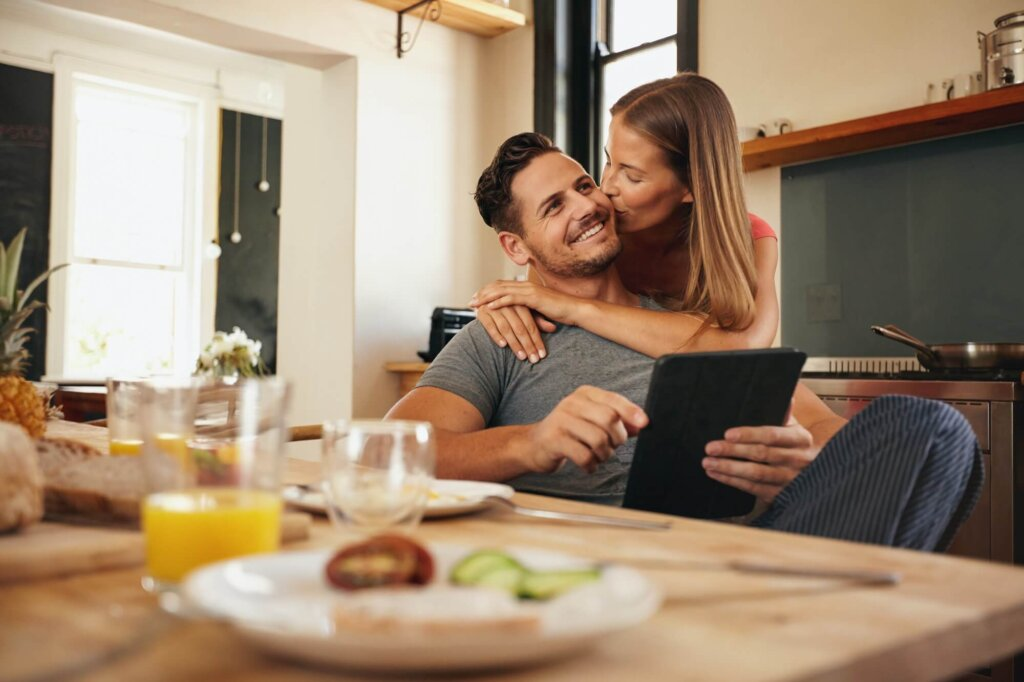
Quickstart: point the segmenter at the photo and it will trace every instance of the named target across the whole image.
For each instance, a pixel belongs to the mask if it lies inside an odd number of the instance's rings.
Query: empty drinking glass
[[[324,491],[329,515],[335,524],[370,533],[391,529],[412,531],[422,518],[430,493],[435,461],[435,444],[432,427],[427,422],[395,421],[340,421],[324,423],[323,442]]]

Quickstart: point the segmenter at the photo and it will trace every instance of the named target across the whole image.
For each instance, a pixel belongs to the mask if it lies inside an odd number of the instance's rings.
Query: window
[[[600,94],[594,118],[595,138],[598,146],[594,153],[599,165],[603,164],[603,153],[610,121],[609,109],[620,97],[638,85],[661,78],[669,77],[683,70],[696,70],[696,39],[686,40],[688,13],[692,12],[695,27],[696,0],[595,0],[600,3],[598,9],[598,46],[595,66],[596,90]]]
[[[199,304],[202,150],[201,100],[129,80],[114,79],[79,70],[58,71],[59,114],[66,134],[66,216],[54,224],[53,262],[71,262],[53,305],[60,339],[48,345],[50,375],[80,378],[189,372],[197,354],[199,342]]]
[[[609,120],[608,110],[615,101],[637,85],[686,70],[697,71],[697,24],[698,0],[570,0],[564,3],[535,3],[535,128],[551,137],[593,174],[600,171]]]

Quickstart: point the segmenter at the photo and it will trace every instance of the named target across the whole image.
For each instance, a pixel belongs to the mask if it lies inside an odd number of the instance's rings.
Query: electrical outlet
[[[820,284],[806,286],[806,309],[808,322],[821,322],[838,321],[842,319],[841,294],[841,287],[837,284]]]

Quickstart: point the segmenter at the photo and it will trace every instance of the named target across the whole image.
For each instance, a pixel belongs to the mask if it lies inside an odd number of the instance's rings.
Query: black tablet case
[[[727,429],[738,426],[781,425],[785,419],[806,355],[794,349],[772,349],[667,355],[660,358],[654,368],[645,406],[650,422],[639,434],[623,504],[627,507],[695,518],[710,519],[739,516],[750,513],[755,501],[752,495],[708,478],[701,463],[707,441],[722,439]]]

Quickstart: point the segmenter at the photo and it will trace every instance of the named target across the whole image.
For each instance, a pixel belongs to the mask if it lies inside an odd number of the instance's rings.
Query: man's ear
[[[509,259],[519,266],[525,266],[530,262],[531,255],[520,236],[510,232],[503,231],[498,234],[499,242]]]

